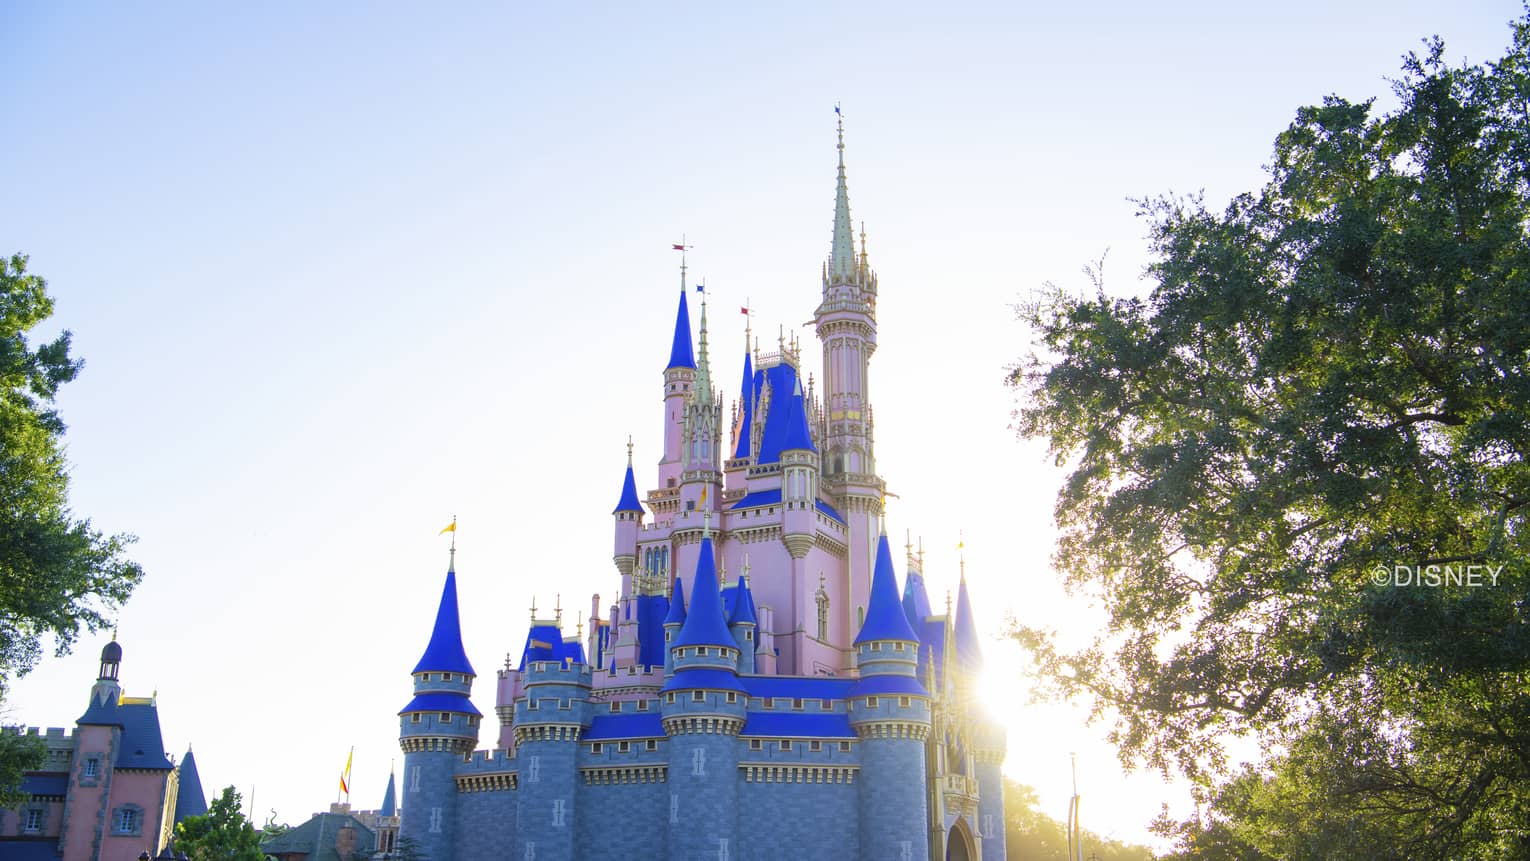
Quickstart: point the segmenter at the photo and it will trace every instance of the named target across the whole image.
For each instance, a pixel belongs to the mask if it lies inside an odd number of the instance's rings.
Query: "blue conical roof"
[[[917,629],[932,613],[932,609],[928,599],[927,593],[922,575],[915,571],[909,571],[906,579],[902,601],[905,613],[911,625]]]
[[[686,646],[717,645],[737,647],[724,617],[712,541],[709,536],[703,538],[699,553],[699,558],[693,584],[691,604],[683,626],[672,646]]]
[[[389,817],[397,815],[395,780],[394,774],[390,770],[390,774],[380,810],[379,811],[381,816]]]
[[[747,578],[741,578],[738,583],[734,606],[729,624],[737,625],[742,623],[758,624],[755,605]]]
[[[673,586],[673,591],[669,608],[664,624],[684,624],[687,614],[683,586],[680,576],[675,576]]]
[[[863,626],[853,642],[858,645],[865,642],[885,640],[919,641],[910,625],[899,598],[887,536],[883,533],[879,540],[870,596]]]
[[[800,378],[794,378],[794,390],[789,404],[785,435],[780,446],[782,451],[801,449],[806,450],[815,450],[807,420]]]
[[[752,369],[752,358],[750,352],[746,349],[743,368],[743,374],[740,392],[741,413],[740,418],[740,431],[734,458],[745,458],[751,455],[751,434],[755,396],[753,389],[754,373]]]
[[[412,672],[455,672],[476,675],[469,662],[462,644],[457,594],[454,570],[449,567],[432,635],[426,650]]]
[[[626,469],[621,495],[618,503],[612,514],[624,512],[643,512],[638,496],[632,467],[630,462]]]
[[[954,632],[954,636],[958,659],[964,665],[970,668],[981,664],[982,659],[980,642],[973,617],[964,575],[960,582]]]
[[[778,463],[782,452],[797,449],[815,450],[808,427],[801,384],[796,369],[785,363],[766,369],[766,379],[771,389],[771,398],[767,409],[758,458],[760,464]]]
[[[177,824],[189,817],[206,815],[208,809],[203,788],[201,784],[194,756],[190,747],[179,764],[179,788],[172,823]]]
[[[667,368],[696,368],[692,345],[687,300],[683,287],[680,296],[671,354]]]

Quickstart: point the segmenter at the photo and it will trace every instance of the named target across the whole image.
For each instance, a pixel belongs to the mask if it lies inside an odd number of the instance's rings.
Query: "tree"
[[[68,475],[60,441],[66,427],[51,404],[60,386],[76,378],[84,363],[69,356],[69,332],[31,350],[26,333],[51,315],[53,307],[42,278],[26,273],[27,257],[18,254],[0,262],[0,695],[9,679],[27,673],[38,661],[44,636],[53,637],[58,655],[66,653],[83,627],[94,633],[109,624],[109,614],[126,599],[143,576],[139,566],[125,558],[124,549],[135,539],[129,535],[104,536],[68,509]]]
[[[1124,762],[1184,773],[1201,782],[1206,818],[1162,826],[1196,857],[1219,857],[1206,846],[1231,847],[1226,857],[1520,858],[1530,856],[1530,558],[1526,527],[1530,477],[1530,22],[1514,23],[1512,45],[1501,62],[1448,67],[1439,40],[1404,60],[1396,110],[1373,117],[1373,105],[1332,97],[1302,110],[1277,140],[1266,186],[1213,213],[1197,197],[1143,200],[1154,254],[1147,299],[1070,295],[1054,287],[1019,310],[1039,342],[1008,378],[1019,393],[1018,433],[1047,439],[1056,461],[1070,470],[1055,506],[1060,532],[1055,558],[1071,589],[1096,598],[1108,617],[1104,631],[1081,649],[1065,649],[1050,630],[1018,627],[1047,692],[1084,697],[1110,726]],[[1218,787],[1228,765],[1225,741],[1237,735],[1262,742],[1265,762]]]
[[[416,840],[411,837],[398,839],[394,852],[390,856],[398,861],[428,861],[423,851]]]
[[[23,734],[18,728],[0,730],[0,810],[14,808],[31,798],[19,790],[26,772],[38,768],[43,764],[47,748],[41,737]]]
[[[175,826],[176,850],[186,853],[192,861],[262,861],[263,855],[260,849],[260,837],[241,811],[242,799],[233,786],[225,788],[204,815],[186,818]]]
[[[68,474],[60,442],[65,426],[51,405],[58,388],[78,375],[83,363],[69,356],[69,332],[32,350],[26,334],[53,312],[43,279],[26,273],[26,257],[18,254],[0,261],[0,701],[11,679],[27,673],[38,662],[44,637],[53,637],[58,655],[66,653],[83,627],[94,632],[108,624],[108,615],[126,599],[143,575],[139,567],[124,557],[124,548],[135,539],[128,535],[105,536],[68,510]],[[0,807],[16,801],[15,790],[24,771],[41,766],[43,749],[40,742],[0,738]]]

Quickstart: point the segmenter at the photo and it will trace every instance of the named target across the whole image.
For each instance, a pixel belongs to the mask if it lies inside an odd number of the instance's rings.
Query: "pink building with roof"
[[[20,789],[30,797],[17,808],[0,812],[0,859],[11,861],[135,861],[145,852],[155,857],[169,844],[175,822],[207,812],[205,799],[190,749],[178,765],[165,752],[155,697],[124,697],[117,680],[123,651],[115,639],[103,648],[98,679],[91,688],[89,704],[71,734],[60,728],[28,728],[26,733],[44,738],[48,752],[42,768],[25,775]]]

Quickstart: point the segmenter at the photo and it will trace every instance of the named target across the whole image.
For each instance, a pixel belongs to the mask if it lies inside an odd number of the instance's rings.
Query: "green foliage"
[[[1160,823],[1190,857],[1522,858],[1530,854],[1530,557],[1526,527],[1530,479],[1530,23],[1517,21],[1508,56],[1488,66],[1448,67],[1437,39],[1424,56],[1409,56],[1395,87],[1401,106],[1386,115],[1336,97],[1303,109],[1276,142],[1268,184],[1215,214],[1194,198],[1143,201],[1155,253],[1149,298],[1073,297],[1055,289],[1020,310],[1041,346],[1012,371],[1020,434],[1048,439],[1057,462],[1071,468],[1055,509],[1061,533],[1055,559],[1073,590],[1097,598],[1109,618],[1106,630],[1081,650],[1065,651],[1047,629],[1018,628],[1049,693],[1089,698],[1126,760],[1201,780],[1210,810],[1198,823]],[[1482,585],[1397,583],[1382,572],[1480,564]],[[1227,765],[1224,741],[1239,734],[1264,743],[1264,765],[1211,789]]]
[[[193,861],[262,861],[263,855],[260,849],[260,837],[241,812],[242,798],[230,785],[213,801],[205,815],[187,818],[175,826],[175,844],[177,851],[184,852]]]
[[[143,574],[140,568],[122,556],[131,535],[102,536],[85,519],[76,519],[67,507],[68,474],[60,440],[65,428],[51,404],[59,386],[75,378],[83,363],[69,357],[69,333],[32,349],[26,334],[50,315],[53,307],[41,278],[25,273],[26,257],[0,258],[0,701],[11,679],[27,673],[40,658],[42,638],[52,635],[59,655],[67,652],[83,627],[94,632],[108,624],[107,614],[126,599]],[[11,806],[23,772],[42,765],[41,742],[0,738],[0,808]]]
[[[1013,861],[1068,861],[1068,849],[1065,823],[1039,812],[1035,789],[1006,778],[1005,784],[1006,856]],[[1104,838],[1085,829],[1083,837],[1086,858],[1098,857],[1098,861],[1152,861],[1154,855],[1147,847],[1126,844]]]
[[[20,792],[19,787],[26,772],[40,768],[45,761],[46,746],[41,737],[25,735],[19,728],[0,729],[0,810],[11,809],[28,800],[29,796]]]
[[[75,378],[83,363],[69,356],[69,333],[32,349],[26,333],[50,316],[53,306],[40,277],[26,273],[26,257],[18,254],[0,261],[0,697],[8,681],[29,671],[40,657],[43,637],[52,636],[59,655],[68,651],[82,628],[95,632],[109,624],[108,615],[127,598],[142,576],[141,568],[124,557],[125,547],[135,539],[128,535],[103,536],[87,520],[76,518],[68,507],[68,473],[60,439],[66,428],[51,404],[59,387]]]
[[[400,838],[397,843],[391,857],[397,861],[428,861],[417,841],[412,838]]]

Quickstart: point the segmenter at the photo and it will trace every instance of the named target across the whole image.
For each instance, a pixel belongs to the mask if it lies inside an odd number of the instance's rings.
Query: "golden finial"
[[[918,560],[922,571],[924,555],[922,536],[921,536],[918,543]]]
[[[511,670],[513,663],[512,654],[507,651],[504,663],[504,670],[508,671]]]
[[[561,631],[561,620],[562,616],[561,603],[561,593],[555,593],[555,624]]]
[[[952,599],[950,590],[948,588],[945,594],[946,613],[949,618],[951,611]]]
[[[633,463],[633,443],[632,436],[629,434],[627,442],[628,465],[629,469]]]
[[[965,544],[963,531],[959,530],[959,542],[957,547],[959,554],[959,561],[961,577],[964,579],[965,573],[965,559],[964,552]]]
[[[583,630],[582,609],[578,611],[576,626],[576,638],[582,639],[583,635]]]
[[[537,612],[536,599],[534,595],[531,603],[530,614],[533,624],[536,620],[536,614]]]

